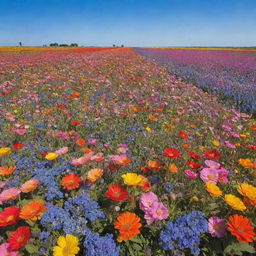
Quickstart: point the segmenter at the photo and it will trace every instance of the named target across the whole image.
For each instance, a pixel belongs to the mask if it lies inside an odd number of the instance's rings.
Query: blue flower
[[[177,218],[175,222],[167,222],[165,229],[160,232],[160,246],[165,250],[174,250],[177,245],[180,250],[189,249],[193,255],[197,255],[201,252],[198,246],[200,243],[200,235],[208,231],[207,221],[204,216],[202,212],[198,211],[193,211],[190,213]]]
[[[119,256],[119,252],[120,248],[116,246],[116,245],[113,239],[113,235],[111,234],[106,234],[105,236],[101,236],[97,233],[92,233],[89,229],[87,234],[86,232],[86,236],[83,245],[85,249],[84,256]]]
[[[165,183],[164,187],[166,192],[168,193],[172,191],[173,187],[174,186],[170,183]]]

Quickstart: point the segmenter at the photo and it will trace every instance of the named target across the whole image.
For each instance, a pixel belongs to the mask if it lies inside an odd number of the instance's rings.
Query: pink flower
[[[23,136],[26,132],[27,130],[24,128],[18,128],[20,129],[16,129],[13,131],[19,135]]]
[[[192,179],[196,179],[197,175],[198,174],[194,172],[188,169],[184,171],[185,175],[189,178]]]
[[[92,155],[93,157],[94,152],[88,152],[90,153],[86,154],[82,157],[75,159],[74,158],[71,162],[72,165],[82,165],[86,163],[91,160]]]
[[[229,148],[234,149],[236,148],[236,146],[228,141],[225,141],[225,146]]]
[[[168,218],[169,214],[169,212],[167,208],[162,204],[164,203],[158,202],[157,201],[153,203],[149,210],[146,214],[150,214],[152,217],[154,221],[161,220]]]
[[[5,182],[0,182],[0,188],[4,188],[5,184],[7,183]]]
[[[219,175],[218,174],[218,170],[209,168],[205,168],[203,169],[202,169],[200,173],[200,177],[203,181],[208,182],[210,182],[216,184],[218,180]]]
[[[226,226],[225,221],[215,216],[216,217],[213,217],[209,218],[208,223],[208,230],[210,234],[214,237],[220,238],[225,236],[225,232]]]
[[[212,169],[219,169],[220,168],[220,164],[218,162],[211,160],[207,160],[204,162],[206,166]]]
[[[88,139],[88,143],[92,145],[96,145],[97,141],[96,139]]]
[[[7,189],[1,192],[0,195],[0,200],[1,202],[15,199],[20,193],[21,191],[19,189],[15,188],[10,188],[8,189]]]
[[[217,170],[218,172],[218,181],[221,183],[226,183],[224,184],[228,183],[228,174],[229,174],[228,170],[224,169],[225,168],[221,168]]]
[[[91,161],[99,162],[103,160],[104,159],[103,155],[104,154],[100,152],[91,157]]]
[[[57,154],[60,155],[66,154],[68,151],[68,147],[63,147],[58,150],[54,152]]]
[[[156,195],[152,192],[148,192],[143,194],[142,194],[139,199],[139,205],[140,209],[144,211],[144,212],[150,209],[150,208],[153,204],[154,202],[158,202],[158,199]]]
[[[0,245],[0,255],[3,256],[7,255],[8,256],[14,256],[18,255],[18,252],[16,251],[12,251],[9,247],[9,243],[4,243]]]

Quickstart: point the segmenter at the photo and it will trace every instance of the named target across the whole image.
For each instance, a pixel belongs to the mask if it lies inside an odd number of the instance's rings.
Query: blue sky
[[[130,46],[256,46],[256,0],[94,0],[90,1],[86,0],[0,0],[0,45],[17,45],[20,41],[25,45],[41,45],[53,42],[66,43],[76,42],[80,45],[110,46],[114,44]]]

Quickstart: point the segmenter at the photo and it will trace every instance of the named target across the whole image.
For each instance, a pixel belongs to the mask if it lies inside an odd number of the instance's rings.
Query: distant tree
[[[76,43],[72,43],[71,42],[70,47],[78,47],[78,44]]]
[[[59,44],[60,47],[68,47],[68,44]]]
[[[47,47],[48,46],[44,44],[43,47]]]
[[[52,43],[48,46],[53,47],[58,47],[59,46],[58,43]]]
[[[22,46],[22,42],[19,42],[19,46]]]
[[[122,47],[124,47],[123,43],[121,46]]]
[[[115,43],[114,45],[113,43],[113,47],[116,47]]]

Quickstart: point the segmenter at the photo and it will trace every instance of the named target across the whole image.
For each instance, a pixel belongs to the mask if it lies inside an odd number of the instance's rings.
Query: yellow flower
[[[92,182],[94,182],[98,180],[103,174],[103,170],[101,169],[96,168],[89,170],[89,172],[87,174],[87,179]]]
[[[5,148],[0,148],[0,155],[4,155],[10,152],[11,150],[11,148],[7,147],[3,147]]]
[[[253,186],[247,183],[240,183],[237,188],[237,190],[239,193],[245,197],[249,198],[250,200],[255,201],[256,199],[256,187]]]
[[[253,164],[250,159],[240,159],[239,158],[238,163],[245,168],[250,168],[254,165]]]
[[[225,202],[235,210],[237,210],[241,211],[246,210],[246,206],[244,204],[241,199],[231,194],[226,194],[224,198]]]
[[[248,135],[245,134],[239,134],[240,138],[244,138]]]
[[[59,155],[53,152],[48,153],[45,157],[47,160],[53,160],[57,158],[58,156]]]
[[[65,236],[60,236],[57,241],[57,246],[53,247],[53,256],[74,256],[78,253],[80,249],[78,246],[78,238],[72,235],[68,234],[64,237]]]
[[[222,191],[220,190],[218,186],[210,182],[205,182],[205,186],[207,191],[211,196],[218,197],[222,195]]]
[[[192,200],[195,202],[198,202],[199,200],[200,199],[196,196],[193,196]]]
[[[213,140],[212,143],[213,145],[219,147],[220,146],[220,142],[217,140]]]
[[[141,176],[136,174],[137,173],[127,173],[125,174],[124,174],[120,177],[122,177],[125,184],[130,186],[134,186],[139,185],[142,181],[142,180]]]
[[[150,127],[146,127],[146,130],[149,131],[152,129]]]

